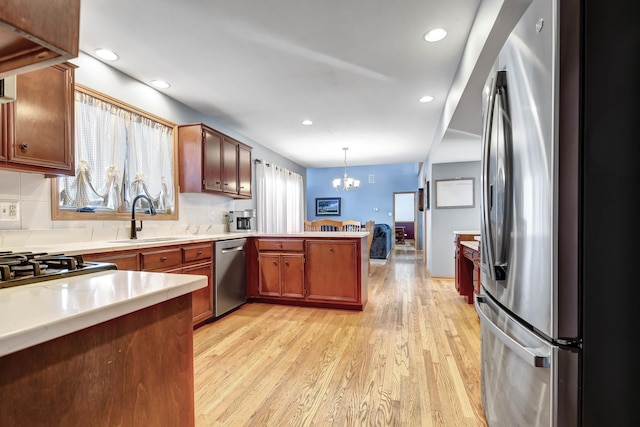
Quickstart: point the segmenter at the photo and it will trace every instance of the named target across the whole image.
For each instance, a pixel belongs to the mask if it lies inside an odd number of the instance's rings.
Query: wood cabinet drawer
[[[210,243],[206,244],[187,246],[182,248],[183,256],[183,263],[191,262],[199,260],[211,260],[213,255],[213,245]]]
[[[278,251],[304,251],[304,240],[300,239],[300,240],[295,239],[295,240],[288,239],[284,240],[272,239],[258,239],[258,250],[261,251],[277,250]]]
[[[136,251],[129,251],[127,252],[117,252],[90,254],[85,254],[83,257],[85,261],[92,262],[106,262],[113,263],[117,265],[118,270],[122,270],[139,271],[140,267],[139,265],[138,252]]]
[[[163,269],[182,264],[182,249],[178,247],[174,248],[154,251],[141,252],[141,258],[142,270],[150,270]]]

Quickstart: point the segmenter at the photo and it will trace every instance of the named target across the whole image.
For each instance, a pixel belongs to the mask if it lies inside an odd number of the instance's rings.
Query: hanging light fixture
[[[347,165],[346,156],[348,147],[344,147],[343,149],[345,153],[344,168],[344,174],[342,178],[337,178],[332,181],[333,187],[338,191],[346,191],[357,190],[360,185],[360,180],[355,179],[353,178],[349,178],[347,172]]]

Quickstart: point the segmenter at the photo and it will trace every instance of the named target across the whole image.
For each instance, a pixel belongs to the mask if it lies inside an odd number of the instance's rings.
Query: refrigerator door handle
[[[496,78],[496,97],[494,102],[499,105],[498,114],[500,114],[501,126],[500,126],[502,146],[499,150],[497,175],[498,177],[497,181],[503,183],[498,189],[502,197],[497,201],[499,210],[497,214],[502,216],[497,219],[499,224],[497,229],[493,257],[494,263],[495,274],[499,280],[505,280],[508,261],[508,254],[510,237],[509,235],[512,204],[512,193],[511,189],[512,183],[511,166],[513,162],[512,157],[512,136],[510,110],[508,101],[507,90],[507,72],[503,70],[497,73]]]
[[[506,279],[511,209],[511,180],[512,148],[510,115],[508,103],[506,74],[505,70],[497,72],[495,79],[491,83],[491,91],[487,101],[487,113],[484,124],[483,133],[483,147],[481,180],[482,184],[481,193],[483,207],[481,214],[482,249],[480,253],[486,255],[486,261],[481,261],[481,267],[489,276],[492,281]],[[496,143],[503,142],[501,147],[495,146],[495,153],[492,152],[492,138],[494,130],[494,117],[501,123],[496,123],[498,132]],[[496,173],[495,182],[491,182],[491,161],[493,157],[496,161]],[[495,223],[492,219],[491,211],[496,208]]]
[[[492,307],[490,300],[486,296],[475,294],[475,303],[476,311],[480,318],[481,323],[482,323],[489,328],[495,337],[516,354],[530,365],[534,367],[545,368],[550,368],[551,364],[551,361],[549,356],[542,355],[534,349],[522,345],[516,341],[491,321],[486,315],[480,307],[481,304],[485,304],[492,310],[496,311],[496,308]]]
[[[490,212],[493,201],[492,193],[492,186],[490,180],[490,172],[491,138],[493,118],[495,105],[494,101],[496,90],[495,80],[492,80],[490,84],[491,88],[486,104],[486,115],[483,128],[483,152],[481,160],[481,198],[482,202],[481,223],[481,243],[482,247],[481,252],[481,268],[490,276],[491,280],[495,280],[493,255],[492,246],[492,235],[490,227]]]

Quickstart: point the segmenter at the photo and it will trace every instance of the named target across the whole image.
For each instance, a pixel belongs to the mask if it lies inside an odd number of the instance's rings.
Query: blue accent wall
[[[333,179],[342,177],[344,173],[344,167],[328,168],[307,168],[307,206],[306,219],[311,220],[322,218],[343,220],[352,219],[363,223],[372,218],[377,223],[386,223],[393,227],[393,192],[417,191],[418,174],[419,168],[418,163],[403,163],[397,164],[362,166],[347,166],[348,176],[361,180],[360,188],[356,191],[339,192],[332,188]],[[315,215],[315,199],[323,197],[341,197],[341,217],[324,215],[319,217]],[[373,175],[374,183],[369,184],[369,175]]]

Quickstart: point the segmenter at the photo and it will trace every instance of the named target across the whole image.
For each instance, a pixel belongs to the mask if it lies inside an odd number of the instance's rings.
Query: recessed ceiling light
[[[429,95],[428,95],[421,97],[419,100],[419,102],[424,103],[428,103],[433,101],[434,99],[434,97]]]
[[[117,54],[110,50],[101,48],[94,51],[99,58],[110,61],[114,61],[118,59],[119,58]]]
[[[165,89],[170,87],[170,85],[168,82],[160,80],[154,80],[150,83],[154,86],[158,88]]]
[[[437,28],[429,31],[425,34],[424,39],[427,41],[432,42],[436,42],[441,40],[445,38],[447,34],[447,31],[441,28]]]
[[[308,120],[303,120],[302,123],[303,125],[308,126],[313,124],[313,122],[312,121],[307,119]]]

